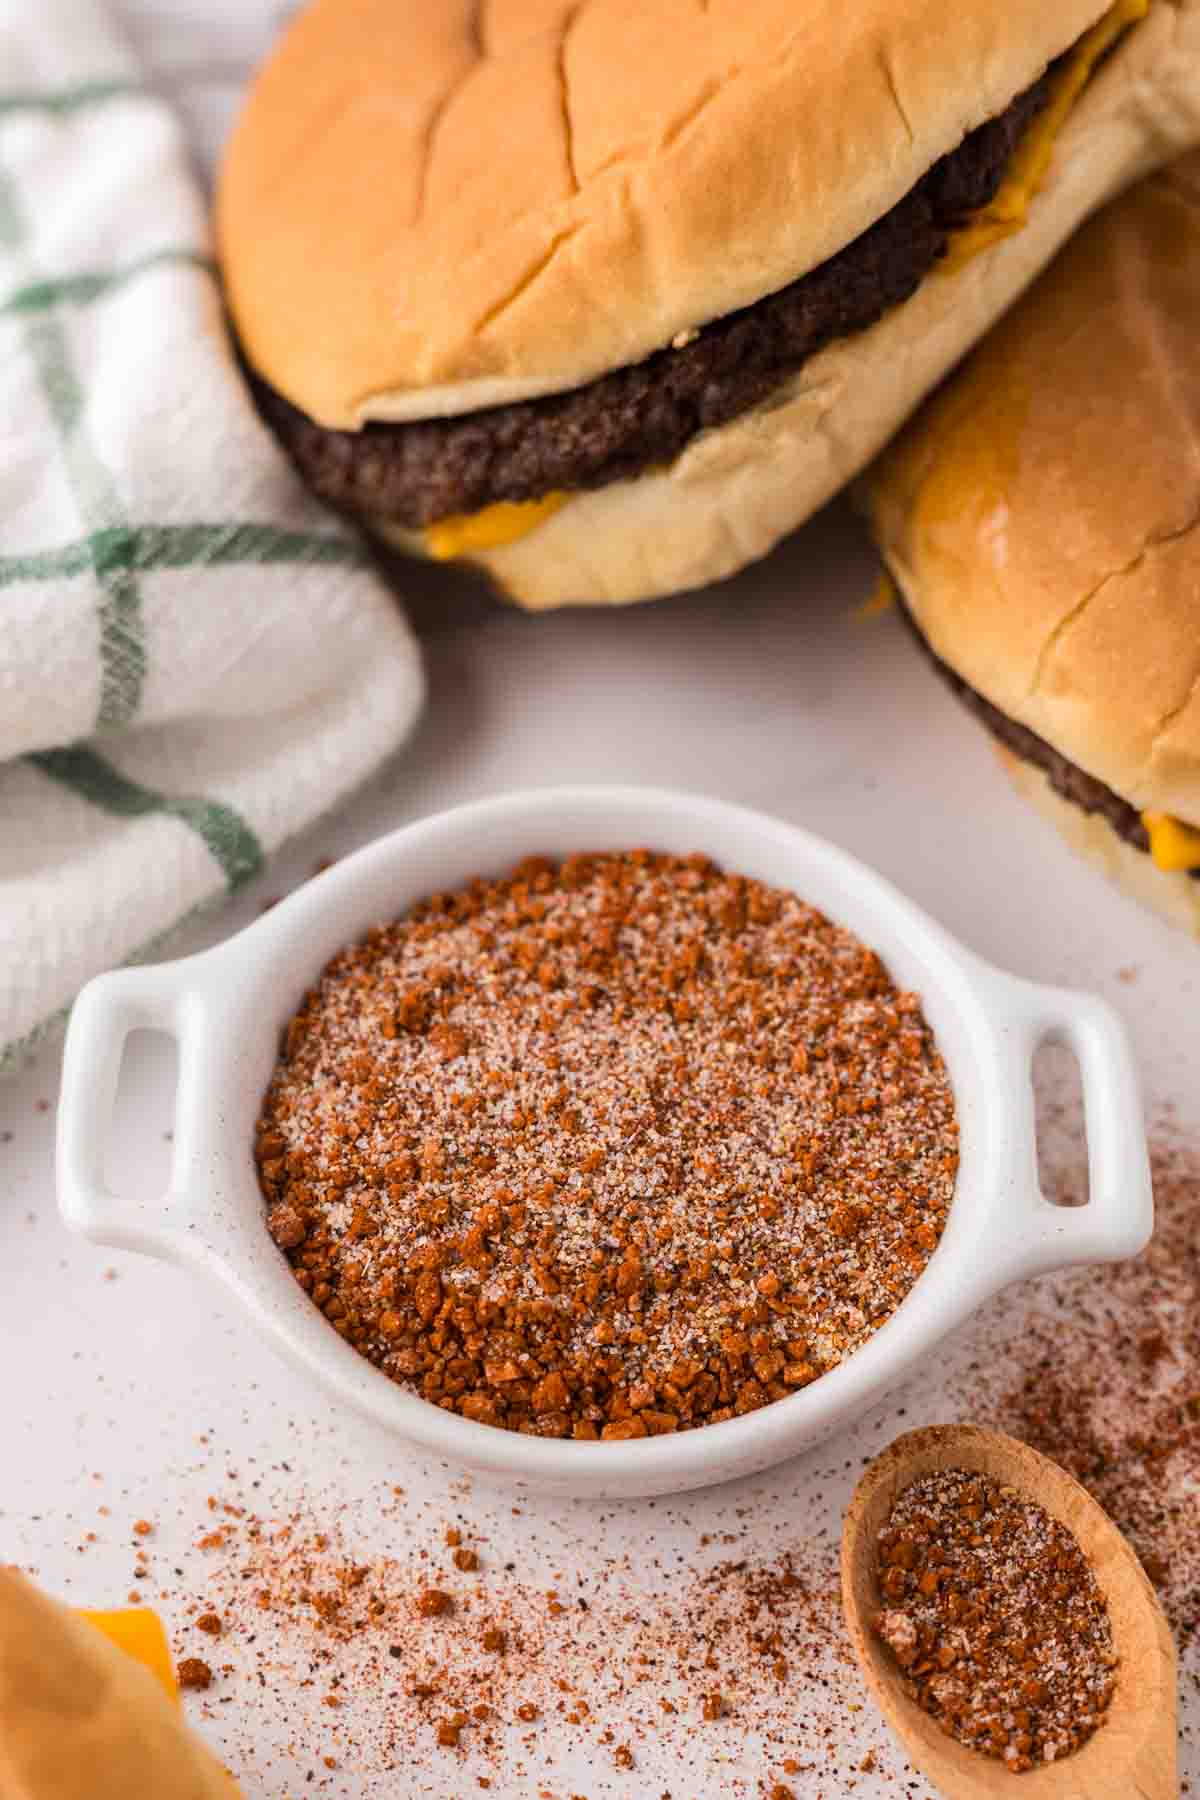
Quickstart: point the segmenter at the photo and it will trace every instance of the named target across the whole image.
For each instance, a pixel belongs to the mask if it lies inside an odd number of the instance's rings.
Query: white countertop
[[[436,1553],[441,1524],[461,1515],[495,1580],[520,1595],[578,1582],[608,1619],[670,1606],[669,1566],[793,1554],[806,1579],[828,1583],[842,1506],[862,1459],[904,1426],[971,1414],[972,1362],[1006,1355],[1028,1311],[1070,1296],[1060,1277],[999,1302],[928,1370],[855,1431],[753,1482],[650,1505],[523,1501],[414,1465],[404,1450],[330,1408],[196,1280],[147,1260],[99,1251],[67,1237],[55,1213],[50,1150],[59,1058],[52,1048],[0,1091],[0,1258],[8,1368],[0,1393],[0,1553],[80,1605],[120,1605],[134,1584],[133,1520],[153,1521],[141,1591],[173,1628],[180,1652],[234,1665],[190,1710],[253,1796],[472,1794],[482,1773],[498,1795],[751,1796],[782,1780],[803,1796],[927,1794],[885,1737],[854,1676],[818,1632],[783,1683],[715,1726],[676,1715],[634,1738],[635,1768],[617,1767],[599,1726],[621,1728],[599,1708],[595,1733],[553,1719],[493,1764],[434,1748],[427,1730],[381,1750],[387,1695],[367,1685],[330,1710],[320,1681],[279,1700],[255,1678],[264,1656],[302,1680],[312,1639],[265,1616],[257,1635],[232,1628],[210,1655],[185,1615],[218,1582],[211,1553],[198,1548],[209,1494],[251,1506],[266,1519],[331,1520],[357,1561],[385,1558],[397,1583],[422,1581],[421,1551]],[[1197,1124],[1200,951],[1095,881],[1010,793],[983,735],[940,687],[894,616],[867,623],[852,616],[874,577],[871,556],[849,514],[835,509],[760,566],[716,591],[631,611],[523,617],[431,575],[410,583],[430,671],[430,704],[412,745],[352,804],[296,845],[217,919],[180,942],[189,949],[234,929],[328,858],[430,810],[518,785],[611,778],[691,787],[759,807],[823,833],[877,866],[976,950],[1022,975],[1097,989],[1117,1003],[1135,1035],[1151,1112]],[[124,6],[150,59],[182,97],[203,160],[219,140],[247,66],[268,39],[271,8],[135,2]],[[123,1191],[157,1192],[169,1158],[172,1060],[164,1039],[145,1038],[128,1057],[109,1164]],[[1200,1697],[1194,1648],[1184,1687],[1183,1774],[1200,1781]],[[578,1673],[569,1625],[543,1662]],[[1069,1135],[1058,1156],[1079,1156]]]

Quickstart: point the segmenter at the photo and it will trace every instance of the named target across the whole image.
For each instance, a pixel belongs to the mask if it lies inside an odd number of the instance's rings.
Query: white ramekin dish
[[[788,824],[702,797],[638,788],[582,787],[523,792],[458,808],[392,833],[332,867],[223,945],[185,960],[109,973],[91,982],[75,1004],[66,1045],[58,1134],[59,1201],[65,1222],[100,1244],[134,1249],[194,1268],[223,1288],[267,1337],[335,1397],[436,1458],[543,1493],[603,1498],[645,1496],[698,1487],[758,1471],[817,1441],[861,1413],[987,1299],[1010,1283],[1057,1267],[1129,1257],[1145,1244],[1153,1227],[1150,1175],[1136,1076],[1124,1032],[1112,1010],[1096,998],[1029,984],[999,972],[969,953],[883,879],[839,849]],[[900,985],[919,991],[951,1076],[961,1122],[960,1168],[947,1230],[924,1272],[901,1307],[863,1348],[808,1388],[738,1419],[643,1441],[587,1443],[540,1439],[464,1420],[395,1385],[338,1336],[297,1284],[269,1235],[252,1157],[253,1128],[285,1024],[313,978],[337,950],[431,891],[453,889],[475,873],[499,873],[526,855],[644,846],[677,853],[704,852],[728,868],[794,891],[875,947]],[[144,1026],[176,1037],[180,1058],[171,1182],[161,1202],[134,1205],[107,1189],[102,1166],[124,1038]],[[1089,1147],[1090,1199],[1084,1207],[1058,1208],[1039,1192],[1030,1057],[1045,1040],[1067,1043],[1081,1066]]]

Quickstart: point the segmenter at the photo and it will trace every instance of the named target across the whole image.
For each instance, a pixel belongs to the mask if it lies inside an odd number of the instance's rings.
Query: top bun
[[[217,205],[219,243],[233,318],[250,361],[269,382],[316,421],[331,427],[450,414],[574,387],[658,350],[678,334],[764,297],[824,262],[898,202],[938,158],[1007,104],[1108,9],[1109,0],[852,0],[312,0],[260,74],[228,149]]]
[[[978,692],[1136,806],[1200,823],[1200,360],[1196,347],[1197,297],[1200,293],[1200,154],[1194,153],[1135,188],[1093,219],[947,385],[926,405],[867,477],[867,499],[882,549],[931,648]]]

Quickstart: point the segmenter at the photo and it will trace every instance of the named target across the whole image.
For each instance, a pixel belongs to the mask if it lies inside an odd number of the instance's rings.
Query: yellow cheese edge
[[[880,572],[868,596],[854,607],[851,615],[854,621],[865,623],[885,615],[896,608],[899,599],[898,588],[887,569]]]
[[[1050,168],[1054,146],[1067,119],[1099,61],[1128,27],[1146,17],[1152,0],[1119,0],[1080,40],[1066,66],[1060,71],[1048,102],[1015,148],[1008,170],[994,199],[953,236],[939,268],[942,274],[953,274],[996,242],[1022,229],[1033,201],[1044,184]]]
[[[78,1616],[99,1631],[121,1650],[146,1667],[155,1677],[174,1701],[179,1695],[175,1672],[164,1628],[158,1616],[146,1607],[106,1611],[80,1610]]]
[[[1140,815],[1150,840],[1149,850],[1156,867],[1165,872],[1191,871],[1200,868],[1200,830],[1189,826],[1170,815],[1149,811]]]
[[[1152,0],[1119,0],[1080,41],[1058,78],[1049,101],[1015,149],[1008,171],[994,199],[953,235],[938,272],[951,275],[995,243],[1021,229],[1049,171],[1054,145],[1070,112],[1100,59],[1128,27],[1145,17]],[[425,552],[434,561],[449,561],[510,544],[528,535],[566,504],[571,494],[556,491],[536,501],[495,503],[475,513],[451,515],[425,528]]]
[[[427,553],[434,561],[449,561],[477,551],[491,549],[512,543],[527,535],[560,509],[570,497],[566,492],[552,492],[539,499],[525,502],[498,502],[472,514],[451,515],[427,527],[424,534]]]

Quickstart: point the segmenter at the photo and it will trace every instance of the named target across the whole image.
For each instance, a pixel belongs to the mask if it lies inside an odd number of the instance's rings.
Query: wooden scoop
[[[1074,1479],[1046,1457],[1010,1437],[968,1424],[921,1428],[899,1437],[868,1466],[845,1517],[842,1540],[842,1602],[856,1655],[883,1714],[917,1768],[950,1800],[1148,1800],[1177,1800],[1175,1648],[1171,1632],[1138,1558],[1106,1513]],[[1115,1691],[1107,1719],[1077,1753],[1020,1775],[951,1737],[903,1691],[901,1669],[871,1628],[871,1618],[885,1605],[876,1580],[877,1537],[898,1494],[922,1475],[944,1466],[979,1471],[1033,1499],[1072,1532],[1088,1558],[1108,1608],[1118,1662]]]

